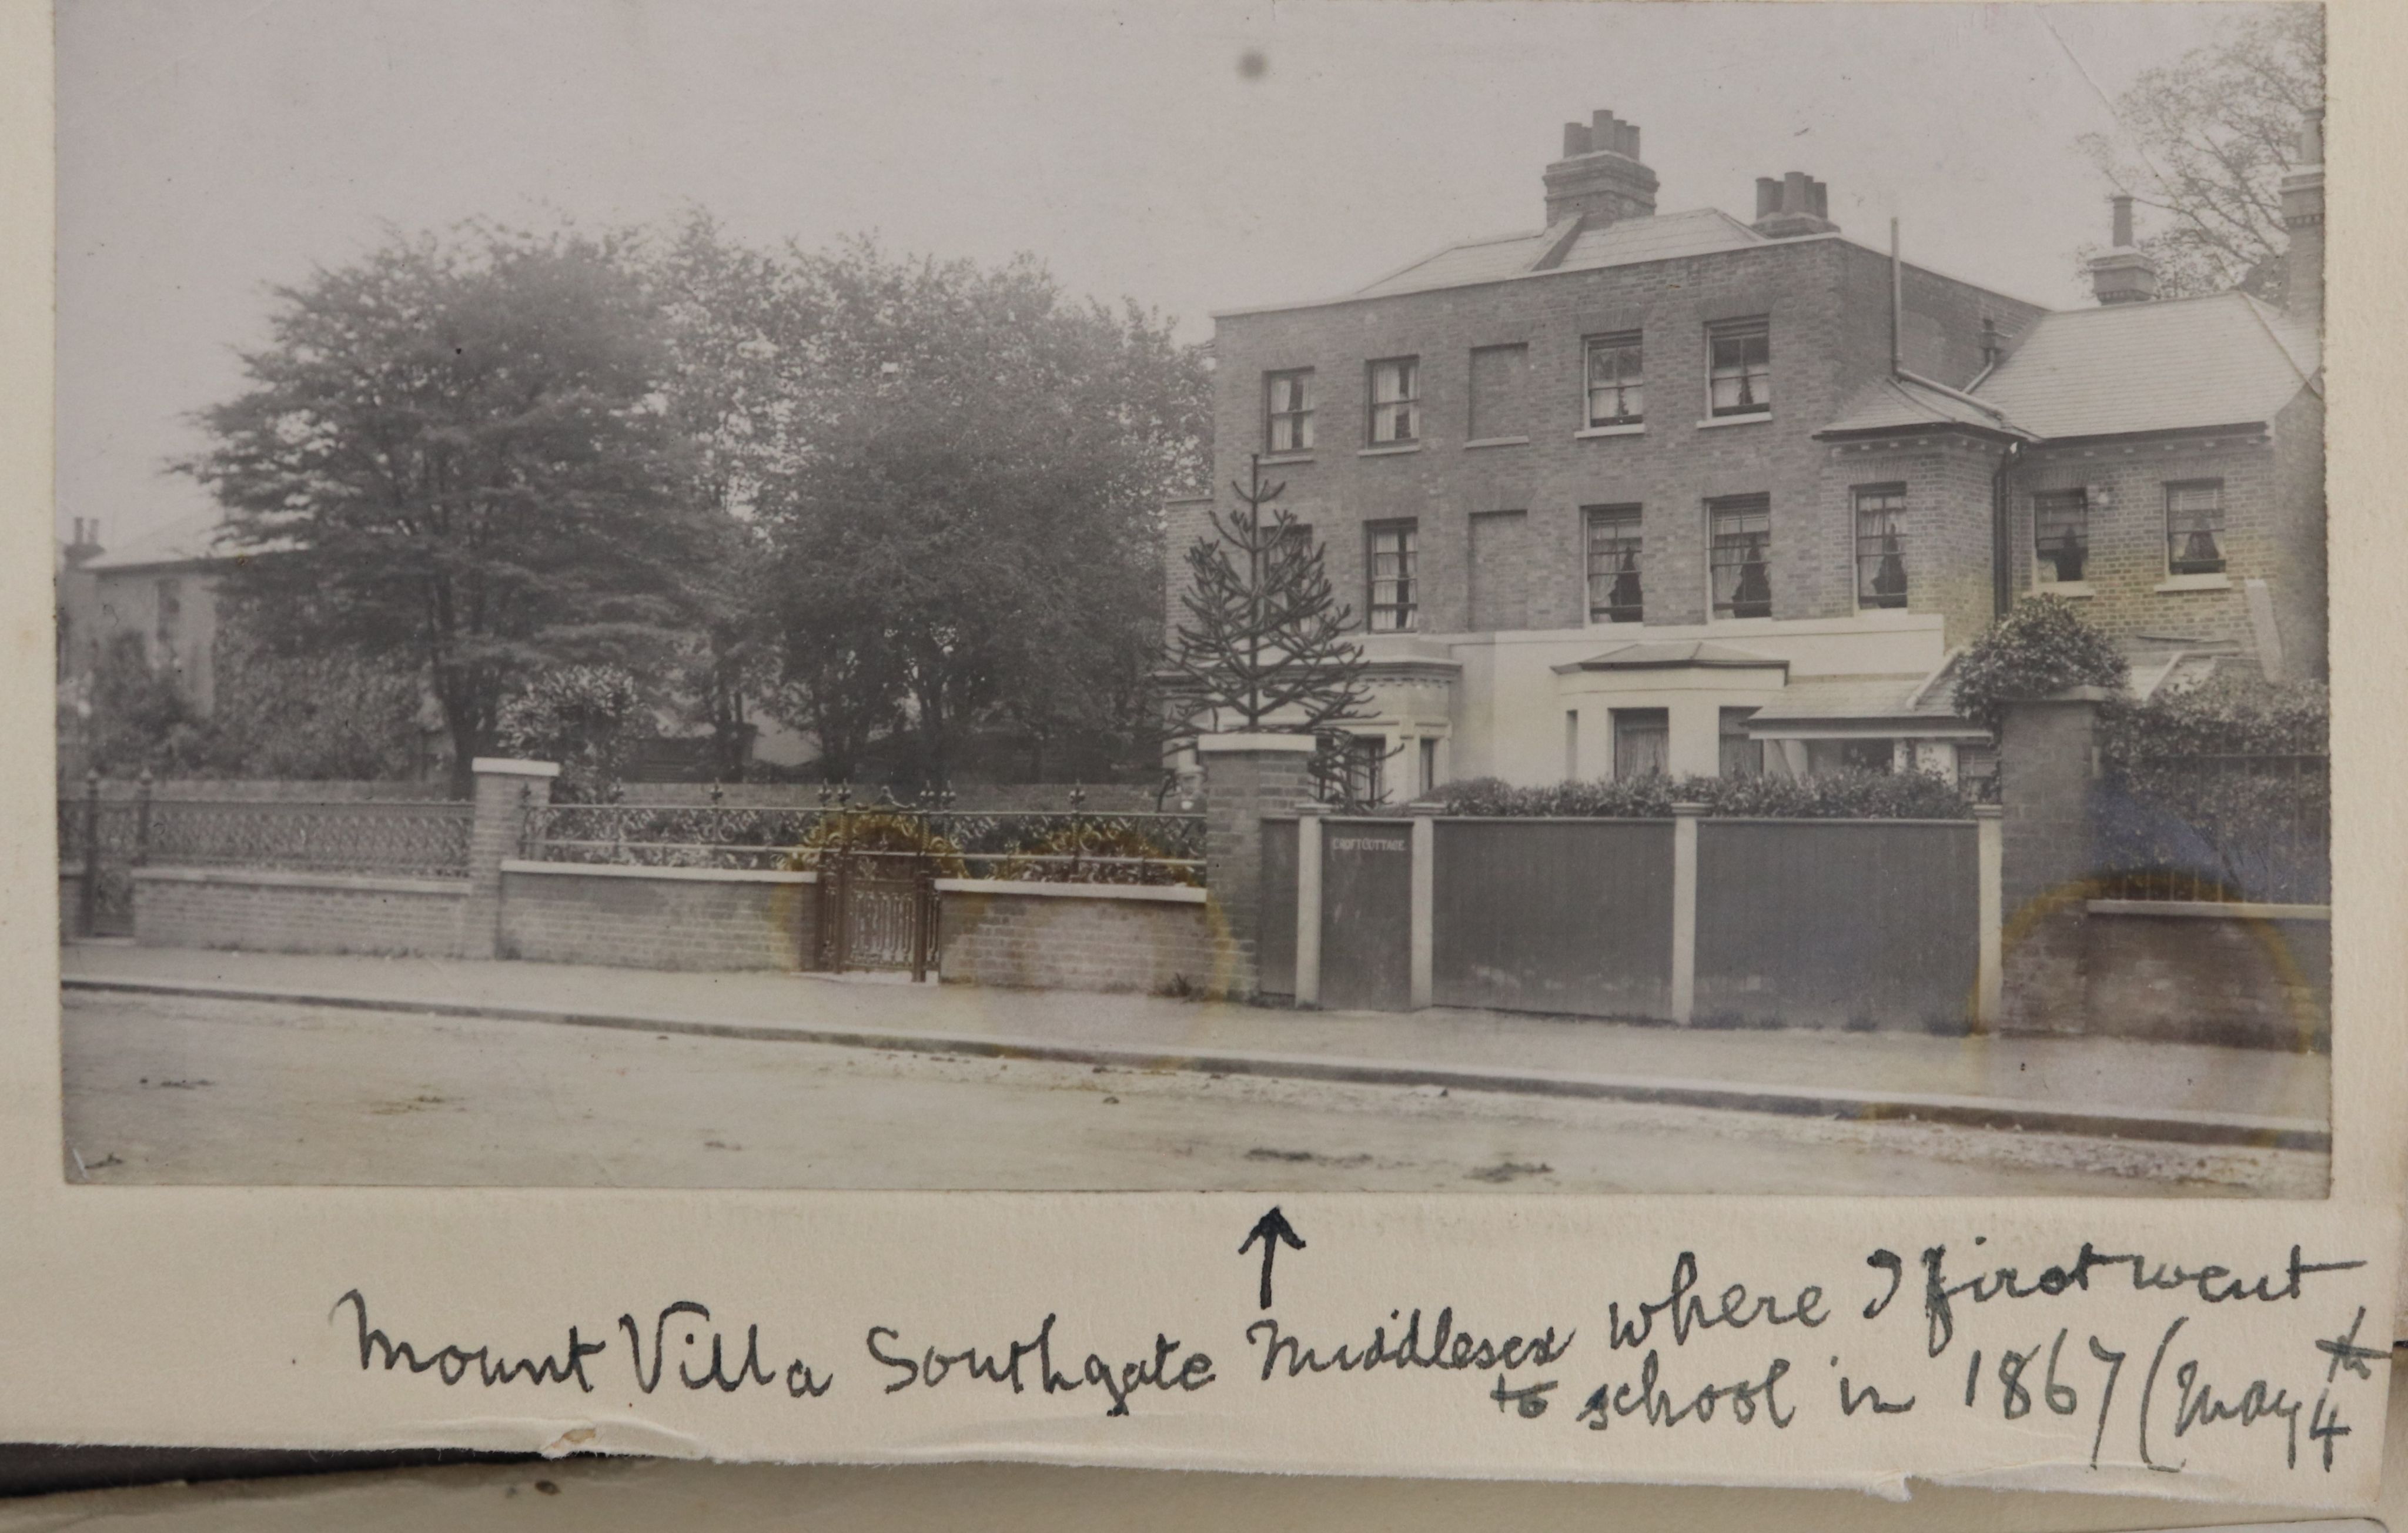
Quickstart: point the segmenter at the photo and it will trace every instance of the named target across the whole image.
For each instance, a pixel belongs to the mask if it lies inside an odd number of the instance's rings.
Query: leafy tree
[[[1369,697],[1361,646],[1350,635],[1352,609],[1338,601],[1324,566],[1324,551],[1285,508],[1272,505],[1286,486],[1264,481],[1257,456],[1245,483],[1231,481],[1237,503],[1227,514],[1211,511],[1211,534],[1197,538],[1185,554],[1191,582],[1181,601],[1187,619],[1177,626],[1170,667],[1180,705],[1203,727],[1313,733],[1362,716]]]
[[[255,619],[241,607],[229,607],[222,617],[215,652],[216,695],[208,728],[208,769],[211,775],[311,781],[393,781],[416,776],[422,750],[421,721],[429,698],[417,670],[349,651],[281,655],[251,633]]]
[[[1168,323],[1141,309],[1069,302],[1041,266],[1025,258],[999,268],[895,258],[858,241],[830,255],[796,258],[817,321],[792,421],[803,450],[762,488],[768,586],[781,650],[781,711],[818,738],[825,774],[850,777],[880,737],[898,737],[910,779],[946,781],[973,731],[999,726],[1021,732],[1041,755],[1050,741],[1137,737],[1146,723],[1142,680],[1160,635],[1158,503],[1199,458],[1208,391],[1198,354],[1171,341]]]
[[[569,666],[538,674],[502,707],[496,734],[501,748],[522,758],[556,762],[562,768],[555,794],[566,801],[599,801],[615,796],[636,741],[652,736],[652,722],[636,677],[623,667],[604,665]]]
[[[103,648],[92,679],[89,766],[110,777],[132,777],[147,769],[156,775],[182,775],[195,771],[207,755],[206,727],[172,674],[151,666],[141,634],[120,631]]]
[[[2128,663],[2110,638],[2084,619],[2071,601],[2057,595],[2044,593],[2024,598],[1964,650],[1957,663],[1952,703],[1959,714],[1996,733],[2000,726],[2006,701],[2043,697],[2071,686],[2088,685],[2121,690],[2128,678]]]
[[[2323,107],[2325,36],[2321,6],[2258,7],[2227,23],[2223,36],[2172,64],[2143,72],[2114,102],[2120,135],[2086,134],[2078,145],[2114,186],[2163,215],[2163,227],[2137,242],[2157,262],[2161,295],[2185,296],[2244,287],[2278,303],[2286,236],[2281,218],[2279,182],[2297,158],[2303,118]]]
[[[632,272],[624,241],[562,232],[543,236],[470,224],[443,236],[394,237],[356,263],[279,290],[270,345],[244,356],[249,391],[201,416],[215,445],[185,465],[229,509],[231,540],[248,552],[229,582],[271,626],[259,636],[280,653],[344,649],[423,667],[452,740],[453,791],[466,795],[471,760],[491,743],[503,700],[521,678],[557,665],[657,655],[676,640],[687,572],[702,549],[687,439],[664,407],[671,357],[658,304]]]

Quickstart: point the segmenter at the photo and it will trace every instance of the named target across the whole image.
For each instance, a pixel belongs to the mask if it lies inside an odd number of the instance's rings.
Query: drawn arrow
[[[1244,1255],[1259,1239],[1264,1249],[1260,1287],[1260,1307],[1266,1311],[1272,1306],[1272,1270],[1276,1252],[1282,1240],[1294,1249],[1304,1249],[1307,1243],[1297,1235],[1279,1207],[1273,1206],[1257,1221],[1239,1249],[1239,1254]]]

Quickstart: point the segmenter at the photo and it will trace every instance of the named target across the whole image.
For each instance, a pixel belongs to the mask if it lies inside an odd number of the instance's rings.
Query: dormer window
[[[1709,327],[1711,414],[1717,418],[1768,413],[1770,408],[1769,346],[1769,319],[1760,318],[1719,322]]]

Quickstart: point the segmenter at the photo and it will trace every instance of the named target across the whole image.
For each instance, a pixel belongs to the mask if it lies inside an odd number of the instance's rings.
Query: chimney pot
[[[1814,218],[1828,220],[1828,189],[1826,184],[1817,179],[1810,179],[1808,185],[1809,209]]]
[[[1590,132],[1591,152],[1618,150],[1618,130],[1620,125],[1613,112],[1609,109],[1599,109],[1593,112]]]
[[[1566,159],[1590,153],[1590,133],[1587,125],[1577,122],[1564,123],[1563,135],[1563,154]]]
[[[2300,133],[2299,150],[2301,165],[2322,165],[2325,157],[2323,130],[2324,111],[2319,108],[2305,113]]]
[[[1828,188],[1803,171],[1789,171],[1781,178],[1757,178],[1756,214],[1753,227],[1769,238],[1789,238],[1832,232],[1838,228],[1828,218]]]
[[[2134,244],[2132,208],[2133,199],[2130,195],[2118,193],[2111,199],[2113,206],[2113,232],[2112,243],[2115,249],[2131,249]]]
[[[1807,211],[1807,199],[1806,185],[1808,179],[1804,172],[1793,171],[1784,174],[1783,185],[1781,209],[1784,213],[1803,213]]]
[[[1756,217],[1760,220],[1780,211],[1782,182],[1775,178],[1760,177],[1756,179]]]
[[[1621,151],[1627,157],[1635,161],[1641,160],[1641,130],[1635,123],[1624,123],[1623,128],[1625,146]]]
[[[1612,110],[1597,109],[1587,123],[1566,122],[1563,157],[1546,167],[1544,175],[1546,222],[1550,226],[1577,214],[1594,228],[1622,218],[1653,216],[1658,182],[1656,175],[1640,163],[1641,136],[1637,125],[1619,120]]]

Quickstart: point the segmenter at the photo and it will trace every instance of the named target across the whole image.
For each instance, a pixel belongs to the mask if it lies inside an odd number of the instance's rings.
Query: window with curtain
[[[1635,506],[1586,508],[1589,609],[1591,623],[1641,622],[1644,616],[1641,577],[1641,511]]]
[[[1314,444],[1312,372],[1310,368],[1266,373],[1265,378],[1266,402],[1266,451],[1273,454],[1311,451]]]
[[[1643,357],[1641,334],[1635,332],[1590,337],[1586,342],[1587,404],[1586,425],[1593,427],[1642,423],[1644,413]]]
[[[1709,502],[1710,573],[1714,618],[1770,618],[1772,614],[1770,580],[1769,495],[1753,495]]]
[[[1669,710],[1662,709],[1616,709],[1612,710],[1613,736],[1613,776],[1617,781],[1667,773],[1669,762]]]
[[[2035,553],[2041,585],[2075,582],[2084,580],[2088,551],[2089,513],[2086,489],[2036,494],[2034,497]]]
[[[1719,773],[1723,778],[1756,777],[1764,774],[1764,742],[1750,738],[1744,725],[1756,709],[1726,707],[1719,709]]]
[[[1904,485],[1859,486],[1856,491],[1857,602],[1859,609],[1904,609],[1908,604],[1909,579],[1903,546],[1906,496]]]
[[[1417,524],[1412,521],[1370,524],[1367,529],[1369,543],[1369,627],[1372,632],[1405,632],[1415,627],[1417,609]]]
[[[2172,483],[2166,486],[2168,570],[2172,576],[2224,573],[2226,562],[2221,541],[2223,534],[2222,480]]]
[[[1369,438],[1372,445],[1394,445],[1419,441],[1418,359],[1410,357],[1378,361],[1369,365]]]
[[[1770,409],[1768,319],[1726,322],[1710,326],[1710,412],[1716,417],[1760,413]]]

